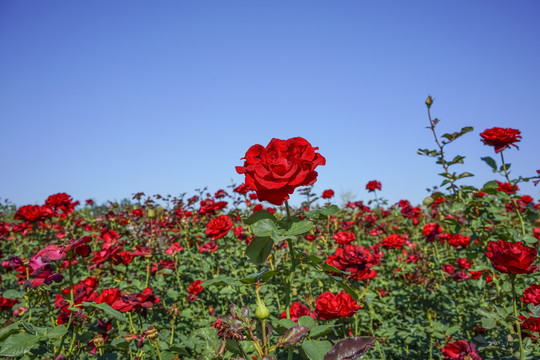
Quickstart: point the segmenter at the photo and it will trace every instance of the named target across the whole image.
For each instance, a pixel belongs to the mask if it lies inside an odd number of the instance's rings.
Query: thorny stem
[[[517,303],[515,287],[515,279],[516,275],[514,274],[510,274],[511,283],[512,287],[512,294],[513,300],[514,316],[518,319],[520,319],[519,318],[517,310]],[[517,330],[519,340],[520,354],[520,360],[524,360],[524,353],[522,337],[521,328],[519,321],[519,320],[516,320],[515,323]]]
[[[525,235],[525,228],[524,221],[517,203],[514,197],[512,197],[512,201],[514,206],[514,208],[519,218],[521,226],[522,234],[523,235]],[[500,152],[501,155],[502,165],[506,179],[512,188],[513,192],[514,195],[515,193],[514,186],[510,180],[506,165],[504,160],[503,151]]]
[[[441,143],[440,143],[436,134],[435,127],[436,123],[432,120],[430,112],[430,108],[428,106],[428,117],[430,122],[430,126],[429,129],[433,132],[434,138],[436,143],[439,148],[441,165],[442,165],[444,169],[446,174],[446,178],[450,180],[450,186],[455,196],[457,187],[454,183],[454,181],[449,172],[447,163],[446,162],[444,158],[443,144],[442,146]]]

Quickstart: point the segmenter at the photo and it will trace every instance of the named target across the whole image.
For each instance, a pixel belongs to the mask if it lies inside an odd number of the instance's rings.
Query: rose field
[[[436,133],[438,120],[431,117],[432,97],[427,97],[428,126],[434,137],[434,149],[419,149],[417,154],[431,158],[440,166],[442,183],[431,191],[422,204],[412,204],[404,193],[400,202],[391,205],[384,198],[384,184],[376,180],[364,184],[367,201],[351,201],[338,208],[333,190],[316,193],[312,188],[329,158],[305,138],[271,139],[267,145],[251,145],[233,166],[243,181],[213,193],[203,189],[177,196],[134,194],[132,200],[99,205],[90,200],[78,200],[65,193],[51,194],[43,204],[17,207],[7,202],[0,207],[0,322],[0,357],[27,359],[308,359],[312,360],[357,359],[540,359],[540,276],[537,250],[540,243],[539,202],[518,189],[523,182],[539,183],[540,174],[512,174],[507,160],[520,155],[517,149],[523,136],[518,129],[494,127],[481,132],[477,144],[492,147],[493,156],[481,158],[494,172],[481,188],[466,184],[472,173],[456,173],[453,166],[464,162],[464,156],[446,157],[445,149],[474,130],[469,127],[445,135]],[[301,194],[302,203],[295,207],[287,201],[292,193]]]

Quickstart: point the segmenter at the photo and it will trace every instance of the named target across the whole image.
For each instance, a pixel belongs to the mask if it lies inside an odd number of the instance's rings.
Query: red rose
[[[316,315],[310,311],[310,309],[305,305],[304,305],[298,301],[293,303],[290,307],[290,316],[291,320],[297,323],[298,323],[298,319],[303,316],[310,316],[314,319],[316,319]],[[286,317],[286,313],[285,311],[281,314],[280,319],[285,319]]]
[[[17,303],[19,303],[19,300],[15,299],[11,299],[5,298],[2,296],[0,296],[0,311],[4,310],[8,310],[12,308],[11,307]]]
[[[194,295],[196,295],[203,291],[203,287],[200,284],[204,282],[201,280],[196,280],[195,282],[191,283],[189,287],[188,288],[188,293]]]
[[[382,190],[382,184],[378,181],[374,180],[367,182],[366,188],[369,192],[373,192],[376,190]]]
[[[502,240],[498,241],[492,241],[488,243],[488,252],[485,253],[490,260],[495,269],[504,273],[521,274],[537,272],[538,266],[536,265],[532,265],[538,252],[532,247],[523,246],[522,242],[513,243]]]
[[[470,269],[470,268],[472,264],[467,261],[467,258],[458,258],[456,261],[456,262],[461,268],[466,269]]]
[[[397,249],[401,249],[404,244],[406,240],[405,238],[396,234],[392,234],[382,239],[382,243],[385,248],[388,249],[392,248]]]
[[[341,231],[337,233],[333,236],[336,242],[337,243],[341,245],[348,245],[355,240],[356,240],[356,237],[354,233]]]
[[[249,190],[249,189],[246,184],[240,184],[240,185],[236,187],[233,191],[240,194],[246,194]]]
[[[449,274],[453,274],[455,271],[455,269],[453,265],[449,264],[445,265],[443,265],[442,268],[443,271]]]
[[[442,229],[440,225],[435,223],[426,223],[422,231],[422,234],[426,236],[426,242],[433,242],[437,236],[441,234],[442,233]]]
[[[100,295],[96,298],[95,302],[98,304],[105,303],[109,305],[111,305],[120,298],[120,290],[117,288],[109,288],[101,291]]]
[[[325,199],[329,199],[333,197],[335,193],[334,192],[332,189],[327,189],[329,190],[325,190],[322,195],[321,198]]]
[[[214,242],[216,241],[209,241],[206,243],[201,245],[199,249],[199,253],[208,252],[213,252],[217,251],[218,247],[218,245]]]
[[[19,208],[13,218],[23,220],[29,222],[33,222],[46,219],[55,215],[54,211],[48,206],[32,205],[27,205]]]
[[[382,253],[378,249],[376,245],[372,246],[372,249],[361,246],[345,245],[344,246],[336,249],[335,253],[328,258],[327,263],[343,271],[350,272],[349,277],[361,280],[373,278],[377,275],[377,271],[370,269],[374,266],[378,265],[382,257]]]
[[[526,304],[531,303],[535,305],[535,306],[540,305],[540,285],[534,284],[525,289],[522,299],[521,297],[522,302]]]
[[[232,228],[233,224],[230,218],[226,215],[221,215],[216,218],[212,218],[208,224],[205,233],[208,238],[214,239],[218,239],[224,237],[228,232]]]
[[[464,340],[461,340],[450,343],[443,347],[442,352],[445,360],[454,359],[463,360],[467,359],[468,360],[481,360],[481,358],[476,351],[475,344],[469,344]]]
[[[330,292],[326,292],[320,295],[316,300],[317,314],[318,318],[325,320],[329,320],[337,318],[346,318],[351,316],[361,308],[348,293],[341,291],[340,293],[334,294]]]
[[[526,318],[522,315],[518,316],[522,321],[520,325],[522,332],[522,336],[525,337],[539,338],[540,336],[540,318],[537,318],[532,316],[528,318]],[[533,333],[537,333],[536,335]],[[527,333],[530,332],[531,334]]]
[[[314,151],[319,148],[313,146],[306,140],[300,137],[296,137],[286,140],[282,140],[273,138],[266,147],[258,144],[249,148],[244,158],[244,166],[237,166],[236,171],[240,174],[246,174],[245,182],[251,190],[256,191],[259,200],[269,202],[275,205],[282,205],[284,201],[289,199],[289,194],[292,194],[297,187],[311,185],[315,183],[318,174],[314,169],[320,165],[325,165],[325,158]]]
[[[520,188],[516,185],[512,185],[514,184],[500,182],[496,180],[495,181],[497,182],[498,186],[497,191],[499,191],[504,192],[508,194],[512,194],[518,191],[519,189]]]
[[[495,128],[487,129],[479,135],[482,137],[482,142],[486,145],[492,146],[495,148],[495,152],[498,153],[502,151],[511,145],[518,148],[514,143],[519,142],[522,137],[520,135],[520,131],[515,129],[494,127]]]

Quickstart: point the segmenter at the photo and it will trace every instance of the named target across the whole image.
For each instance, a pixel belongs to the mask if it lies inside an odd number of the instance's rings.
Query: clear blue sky
[[[427,94],[434,95],[433,115],[440,119],[439,132],[452,132],[468,125],[476,129],[447,149],[450,155],[465,154],[465,165],[455,169],[476,174],[469,181],[476,186],[494,178],[480,157],[495,156],[493,149],[482,144],[478,133],[493,126],[518,128],[523,134],[520,150],[504,151],[516,175],[531,176],[540,168],[540,1],[321,1],[315,0],[275,1],[136,1],[132,0],[54,1],[0,1],[0,166],[0,197],[21,205],[43,202],[50,193],[66,192],[76,199],[121,200],[138,191],[174,195],[207,186],[212,192],[244,179],[234,171],[248,148],[255,143],[266,145],[272,137],[284,139],[302,135],[327,158],[327,166],[320,167],[315,192],[331,188],[338,194],[352,192],[357,200],[372,198],[363,188],[370,179],[382,181],[382,196],[393,202],[406,198],[417,204],[427,195],[425,188],[440,184],[439,169],[433,160],[415,155],[418,148],[434,148],[424,103]],[[522,185],[523,192],[539,199],[540,186]]]

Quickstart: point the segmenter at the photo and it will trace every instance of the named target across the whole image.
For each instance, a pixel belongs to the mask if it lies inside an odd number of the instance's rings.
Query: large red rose
[[[540,305],[540,285],[536,284],[531,284],[526,290],[525,288],[523,296],[521,299],[522,302],[526,304],[531,303],[535,305],[535,306]]]
[[[226,215],[221,215],[216,218],[212,218],[208,224],[205,233],[208,238],[217,239],[224,237],[228,232],[232,228],[233,224],[230,218]]]
[[[382,190],[382,185],[379,181],[373,180],[371,181],[370,181],[366,184],[366,188],[369,192],[373,192],[376,190]]]
[[[294,191],[298,187],[311,185],[315,183],[318,174],[314,169],[319,165],[325,165],[325,157],[315,152],[319,147],[312,147],[308,141],[300,137],[285,140],[273,138],[266,147],[258,144],[249,148],[244,158],[244,166],[237,166],[236,171],[240,174],[246,174],[245,183],[252,190],[256,191],[259,200],[269,202],[275,205],[282,205]]]
[[[513,243],[502,240],[498,241],[492,241],[488,243],[486,255],[490,260],[495,269],[504,273],[523,274],[536,272],[538,265],[532,265],[538,252],[532,247],[523,246],[522,242]]]
[[[47,206],[33,205],[27,205],[19,208],[13,218],[23,220],[29,222],[33,222],[43,220],[47,218],[53,217],[55,213],[51,208]]]
[[[498,153],[502,151],[511,145],[518,148],[514,143],[519,142],[522,137],[520,135],[520,131],[516,129],[495,127],[490,129],[486,129],[483,133],[479,134],[482,138],[482,142],[486,145],[492,146],[495,148],[495,152]]]
[[[468,360],[481,360],[481,358],[476,351],[475,344],[469,344],[464,340],[461,340],[450,343],[443,347],[442,352],[445,360],[449,359]]]
[[[320,295],[316,300],[317,316],[320,319],[325,320],[329,320],[337,318],[346,318],[351,316],[361,308],[348,293],[343,291],[337,294],[334,294],[330,292],[326,292]]]

